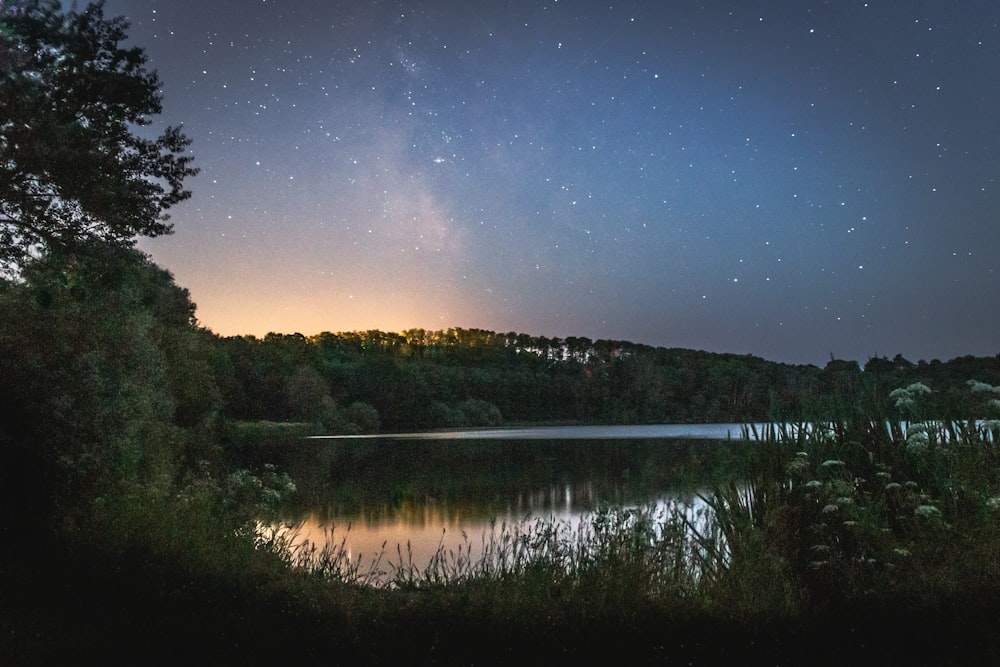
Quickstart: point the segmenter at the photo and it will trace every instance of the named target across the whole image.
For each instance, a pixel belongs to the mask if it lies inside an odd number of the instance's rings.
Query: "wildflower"
[[[827,514],[839,511],[840,507],[835,504],[827,504],[822,510],[823,514]]]
[[[853,485],[848,481],[840,479],[834,479],[830,484],[830,491],[831,495],[840,496],[852,496],[855,490]]]
[[[808,461],[801,458],[795,458],[787,464],[786,469],[789,475],[795,476],[795,475],[803,473],[808,469]]]
[[[915,515],[923,517],[930,518],[941,514],[938,508],[932,505],[925,504],[918,506],[915,510]]]
[[[904,388],[899,388],[892,391],[889,395],[890,400],[894,400],[896,408],[912,410],[916,407],[916,396],[931,393],[931,389],[922,383],[914,383]]]
[[[969,380],[967,383],[973,393],[993,393],[1000,394],[1000,387],[995,386],[975,380]]]
[[[915,409],[916,405],[915,401],[911,398],[906,395],[894,397],[896,398],[895,407],[900,409],[904,409],[911,410]],[[891,393],[889,398],[894,398]]]
[[[811,480],[805,484],[805,487],[811,490],[818,489],[822,487],[822,483],[818,480]]]
[[[888,491],[894,491],[902,488],[902,485],[896,482],[891,482],[885,486],[885,490]]]
[[[837,466],[842,466],[846,465],[844,461],[838,460],[826,460],[820,464],[822,468],[827,468]]]

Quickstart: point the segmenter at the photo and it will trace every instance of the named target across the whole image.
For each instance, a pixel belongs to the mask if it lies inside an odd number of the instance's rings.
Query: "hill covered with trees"
[[[963,357],[946,362],[910,362],[902,357],[869,359],[863,368],[856,362],[833,359],[823,367],[783,364],[752,356],[650,346],[632,342],[569,337],[565,339],[457,328],[435,331],[323,333],[308,337],[299,334],[213,338],[213,367],[224,416],[240,420],[307,421],[333,431],[389,431],[512,423],[578,422],[607,424],[810,420],[844,418],[859,410],[892,416],[888,393],[919,381],[934,390],[926,403],[930,411],[942,418],[967,414],[968,402],[967,380],[1000,381],[1000,358]]]
[[[12,511],[0,530],[5,547],[0,554],[0,655],[14,664],[46,664],[149,655],[154,662],[222,654],[225,662],[287,660],[291,647],[309,656],[379,661],[480,662],[488,645],[502,661],[542,646],[554,656],[591,655],[611,636],[659,663],[669,652],[720,661],[765,645],[776,655],[814,658],[816,645],[849,637],[858,656],[921,656],[996,658],[1000,484],[996,420],[979,426],[967,420],[1000,410],[1000,356],[912,363],[900,357],[793,367],[752,357],[580,338],[558,339],[471,329],[220,337],[198,324],[189,292],[134,247],[135,237],[168,234],[166,211],[189,196],[183,181],[195,174],[181,129],[135,133],[161,111],[161,86],[140,48],[122,48],[127,23],[105,18],[101,2],[66,11],[57,0],[0,1],[0,496]],[[310,573],[294,567],[295,551],[258,531],[295,484],[268,462],[243,461],[235,429],[261,420],[301,424],[327,432],[376,432],[522,422],[696,422],[818,419],[839,422],[837,432],[801,430],[799,442],[764,443],[742,478],[754,486],[750,495],[733,484],[711,495],[723,541],[692,543],[676,520],[666,532],[625,512],[614,523],[602,518],[581,553],[553,538],[526,561],[446,585],[412,581],[393,592],[347,586],[335,569]],[[889,433],[878,420],[915,417],[915,406],[931,417],[967,421],[944,429],[921,423],[911,434]],[[575,574],[552,554],[574,557]]]

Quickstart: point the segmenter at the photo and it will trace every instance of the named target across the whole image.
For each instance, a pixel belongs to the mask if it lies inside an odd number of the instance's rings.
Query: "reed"
[[[190,488],[183,496],[105,508],[106,518],[94,528],[115,527],[122,545],[81,558],[69,548],[62,563],[44,572],[17,564],[31,575],[14,591],[22,601],[47,588],[122,610],[116,618],[123,627],[169,628],[176,637],[215,633],[229,650],[234,636],[256,659],[280,651],[263,640],[277,633],[319,650],[372,663],[405,655],[429,662],[480,662],[482,646],[523,647],[542,646],[550,659],[589,655],[609,637],[617,637],[651,661],[668,656],[714,661],[767,646],[785,662],[800,662],[820,641],[856,639],[862,658],[881,644],[883,656],[899,657],[901,646],[926,662],[934,640],[965,650],[1000,650],[991,640],[1000,586],[1000,450],[991,426],[979,422],[912,422],[896,430],[877,420],[760,429],[737,476],[694,501],[628,508],[603,508],[575,522],[538,518],[499,523],[475,542],[465,535],[457,548],[440,547],[428,563],[416,563],[409,545],[384,546],[379,553],[352,557],[347,547],[351,526],[331,526],[315,544],[298,538],[297,525],[220,525],[213,512],[231,506],[216,497],[231,486],[258,488],[246,475]],[[63,611],[49,623],[8,613],[20,637],[72,626],[67,646],[81,648],[103,628],[95,617]],[[151,629],[140,642],[153,642]]]
[[[324,545],[296,541],[294,527],[286,527],[262,543],[293,567],[332,582],[400,592],[485,587],[508,599],[574,599],[594,606],[624,610],[636,599],[682,605],[738,618],[792,618],[806,610],[887,598],[919,599],[929,602],[966,590],[963,578],[977,582],[978,590],[1000,591],[1000,565],[992,554],[1000,552],[1000,450],[996,422],[917,419],[915,407],[924,389],[911,387],[893,396],[912,413],[911,419],[890,421],[878,415],[857,415],[841,421],[745,426],[749,439],[742,469],[730,480],[691,501],[651,507],[603,508],[573,523],[540,517],[496,524],[474,545],[465,534],[457,549],[440,546],[428,563],[415,564],[409,544],[353,561],[346,552],[347,535],[328,535]]]
[[[982,555],[998,551],[997,526],[1000,489],[1000,454],[993,421],[928,419],[920,415],[920,398],[931,391],[925,385],[917,384],[890,393],[904,419],[858,413],[843,421],[746,429],[755,450],[739,481],[718,486],[704,498],[712,511],[713,532],[696,536],[715,585],[730,609],[752,607],[751,599],[781,600],[777,606],[792,614],[807,606],[842,604],[881,598],[939,600],[962,593],[974,596],[998,589],[996,558]],[[979,584],[975,589],[962,580],[974,571]],[[996,392],[978,382],[973,390]],[[1000,407],[992,400],[983,410]]]

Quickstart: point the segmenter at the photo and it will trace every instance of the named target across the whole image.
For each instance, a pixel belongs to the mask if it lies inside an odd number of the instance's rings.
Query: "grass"
[[[586,564],[569,573],[564,570],[565,545],[561,554],[526,552],[519,566],[465,576],[443,584],[425,576],[390,589],[359,586],[292,569],[270,552],[230,542],[212,554],[194,553],[188,545],[161,541],[153,548],[140,543],[115,548],[68,539],[50,543],[30,561],[5,558],[4,633],[0,648],[13,665],[124,659],[153,664],[187,660],[258,664],[304,660],[311,662],[378,664],[405,660],[411,664],[474,664],[546,660],[563,661],[604,654],[639,663],[681,660],[712,665],[752,654],[768,662],[827,664],[848,659],[865,664],[898,664],[908,657],[923,665],[999,657],[995,637],[996,605],[962,599],[961,594],[937,596],[932,602],[887,598],[779,615],[746,600],[757,597],[753,585],[772,585],[761,575],[744,581],[741,569],[730,570],[729,589],[679,590],[663,583],[663,561],[636,556],[634,527],[624,533],[599,543],[604,549],[577,555]],[[553,539],[542,531],[506,532],[497,549],[537,549]]]
[[[890,426],[884,419],[859,419],[848,422],[775,427],[756,433],[740,480],[719,485],[702,499],[712,511],[698,517],[691,506],[604,510],[575,525],[548,520],[497,526],[474,554],[469,544],[452,551],[441,550],[423,570],[415,567],[401,551],[395,558],[375,558],[368,570],[346,562],[336,544],[295,550],[292,565],[321,578],[377,588],[401,597],[422,595],[447,609],[443,600],[485,597],[497,608],[515,610],[514,618],[559,619],[556,623],[586,626],[595,619],[615,628],[684,622],[726,629],[726,642],[760,632],[775,653],[807,651],[810,643],[835,638],[841,651],[878,649],[897,656],[911,652],[923,662],[999,653],[1000,607],[1000,448],[989,423],[922,421]],[[715,651],[701,644],[695,653]]]
[[[215,657],[221,662],[268,663],[284,661],[440,664],[560,661],[603,655],[635,662],[731,663],[748,655],[773,663],[956,664],[1000,659],[1000,446],[989,424],[913,421],[904,430],[878,418],[758,431],[737,481],[720,484],[703,498],[709,511],[686,506],[602,510],[575,524],[542,519],[498,526],[479,544],[443,549],[426,565],[415,565],[405,549],[354,562],[332,534],[325,544],[302,544],[286,531],[256,531],[225,498],[239,497],[238,507],[252,507],[289,480],[238,475],[219,483],[198,482],[179,495],[147,495],[106,509],[90,525],[40,540],[26,536],[0,557],[4,595],[0,652],[16,665],[117,657],[151,663]]]
[[[330,581],[390,590],[398,590],[461,585],[480,580],[511,581],[521,577],[545,578],[550,586],[563,590],[594,588],[598,583],[615,592],[647,596],[672,595],[672,591],[690,589],[695,583],[695,571],[689,567],[689,551],[695,547],[686,528],[692,509],[678,503],[665,508],[609,508],[575,521],[537,518],[513,523],[494,524],[491,531],[474,545],[466,535],[456,549],[440,546],[425,565],[415,563],[409,547],[398,546],[395,555],[382,552],[366,560],[348,556],[346,533],[338,539],[330,529],[323,544],[300,539],[295,526],[262,527],[258,537],[263,547],[281,556],[292,568]]]

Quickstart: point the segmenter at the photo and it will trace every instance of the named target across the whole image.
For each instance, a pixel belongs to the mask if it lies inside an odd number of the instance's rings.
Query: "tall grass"
[[[648,627],[648,620],[707,619],[711,627],[801,627],[811,618],[852,618],[843,609],[908,609],[911,616],[972,604],[990,610],[1000,596],[1000,450],[996,422],[928,420],[911,410],[904,419],[860,414],[838,422],[749,426],[740,470],[696,499],[641,507],[608,507],[571,521],[546,518],[497,523],[482,537],[463,536],[457,547],[440,545],[428,562],[417,562],[409,545],[385,545],[378,553],[354,557],[348,549],[349,526],[330,526],[321,540],[304,541],[296,526],[273,524],[267,512],[291,487],[291,481],[266,466],[259,476],[241,470],[224,477],[196,476],[178,493],[138,498],[130,504],[105,506],[95,528],[118,530],[121,546],[108,560],[146,559],[183,591],[211,590],[218,600],[238,599],[253,608],[261,627],[274,621],[270,605],[295,610],[296,618],[337,619],[343,637],[446,636],[441,624],[485,637],[517,626],[522,636],[535,636],[533,627]],[[167,605],[177,605],[174,593],[157,592]],[[246,522],[246,516],[265,517],[261,523]],[[137,579],[150,569],[145,566],[131,575]],[[185,605],[193,593],[177,594]]]
[[[921,420],[912,409],[924,390],[913,386],[893,395],[910,413],[903,419],[861,414],[836,422],[748,426],[744,466],[733,479],[699,496],[700,502],[677,502],[651,507],[602,509],[573,522],[538,518],[496,525],[474,545],[466,535],[456,549],[440,546],[428,563],[415,563],[408,545],[353,561],[347,553],[346,536],[329,534],[323,545],[297,540],[293,526],[272,532],[263,542],[294,568],[328,581],[401,591],[487,586],[508,596],[585,601],[597,607],[625,609],[636,600],[685,605],[737,618],[792,618],[807,610],[896,598],[928,606],[964,595],[982,596],[1000,593],[1000,448],[996,422]]]
[[[358,558],[347,550],[348,527],[332,527],[316,544],[298,539],[294,526],[274,526],[266,512],[292,484],[275,471],[194,476],[182,489],[143,494],[101,506],[83,542],[99,542],[99,531],[117,531],[113,546],[82,552],[70,541],[49,568],[10,558],[15,605],[2,616],[16,637],[58,637],[72,658],[91,644],[94,633],[106,633],[102,651],[122,640],[117,627],[146,627],[126,647],[147,646],[168,636],[182,650],[192,635],[257,658],[283,653],[288,645],[271,638],[290,636],[328,658],[334,650],[368,663],[408,656],[420,645],[419,662],[481,662],[483,646],[524,647],[524,654],[546,646],[545,658],[589,655],[616,637],[630,638],[650,662],[671,654],[728,662],[768,642],[786,662],[806,662],[822,641],[856,640],[860,659],[899,659],[900,637],[923,665],[931,661],[932,632],[942,632],[949,661],[957,648],[968,658],[984,648],[1000,658],[995,632],[1000,585],[1000,451],[996,421],[930,421],[911,411],[905,420],[859,414],[839,422],[749,427],[742,470],[695,501],[599,510],[579,520],[532,519],[500,524],[474,542],[466,536],[457,548],[440,547],[428,563],[416,563],[407,544]],[[22,612],[40,589],[87,605],[27,615]],[[31,639],[33,655],[47,655],[52,641]],[[112,621],[90,611],[91,600],[101,600]],[[784,646],[798,642],[805,650],[789,658]],[[906,627],[889,634],[889,621],[901,618]],[[247,521],[249,515],[266,517],[262,525]],[[461,660],[444,651],[462,647]],[[878,640],[884,651],[871,653]],[[833,620],[840,634],[827,630]]]
[[[426,563],[416,563],[409,545],[397,545],[395,553],[383,551],[368,557],[351,557],[347,548],[347,532],[338,536],[333,528],[326,529],[323,543],[301,539],[294,524],[261,529],[261,545],[278,552],[293,567],[332,581],[393,590],[407,590],[485,581],[510,584],[519,581],[545,582],[552,590],[571,591],[594,586],[647,596],[677,596],[695,591],[701,565],[692,556],[692,551],[699,548],[687,526],[703,522],[697,509],[680,501],[660,506],[633,508],[606,508],[573,521],[550,518],[534,518],[496,524],[474,544],[465,533],[457,547],[440,546]]]
[[[751,433],[754,449],[742,481],[717,488],[706,500],[712,509],[718,537],[700,540],[718,564],[715,590],[747,591],[745,599],[726,599],[731,608],[746,608],[751,599],[769,599],[784,612],[872,599],[903,598],[933,606],[937,600],[958,596],[995,595],[1000,589],[1000,529],[1000,450],[994,421],[921,419],[918,398],[931,390],[917,383],[889,394],[899,411],[895,416],[856,414],[853,418],[838,422],[778,426]],[[1000,407],[990,400],[983,412]]]

